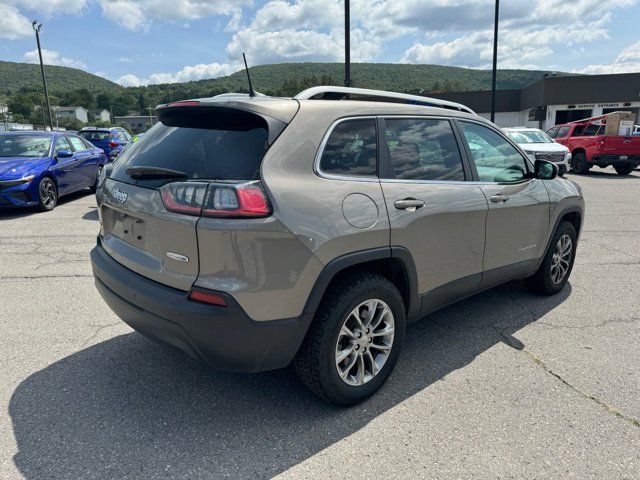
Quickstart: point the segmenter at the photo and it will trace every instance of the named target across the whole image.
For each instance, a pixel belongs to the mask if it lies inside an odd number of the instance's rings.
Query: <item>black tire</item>
[[[362,402],[380,389],[397,363],[404,340],[406,317],[405,308],[402,297],[396,287],[384,277],[366,272],[362,272],[346,276],[334,283],[323,299],[310,328],[294,361],[298,376],[303,384],[317,396],[340,406],[348,406]],[[342,327],[352,311],[364,302],[371,299],[379,299],[389,307],[393,316],[394,334],[390,349],[386,360],[378,372],[362,385],[350,385],[340,377],[336,363],[336,350],[340,337]]]
[[[618,175],[622,175],[623,176],[628,175],[634,170],[634,166],[630,164],[626,164],[624,165],[620,165],[614,166],[615,169]]]
[[[103,165],[99,165],[96,173],[96,177],[95,181],[93,185],[89,187],[91,192],[94,193],[96,193],[98,186],[99,178],[103,169]]]
[[[588,163],[586,159],[586,155],[583,153],[576,153],[571,160],[571,171],[580,174],[584,174],[588,173],[591,167]]]
[[[563,165],[560,165],[559,168],[558,175],[560,176],[564,176],[567,172],[567,167]]]
[[[539,268],[535,274],[525,280],[525,284],[529,290],[535,293],[543,295],[552,295],[558,293],[563,289],[569,278],[574,264],[577,244],[577,235],[573,224],[567,221],[561,222],[551,238],[547,251]],[[552,268],[555,262],[554,256],[560,240],[565,235],[569,236],[571,243],[571,250],[566,271],[560,282],[554,280]]]
[[[58,191],[54,181],[49,177],[44,176],[40,181],[38,190],[39,196],[39,209],[43,211],[51,211],[56,207],[58,199]]]

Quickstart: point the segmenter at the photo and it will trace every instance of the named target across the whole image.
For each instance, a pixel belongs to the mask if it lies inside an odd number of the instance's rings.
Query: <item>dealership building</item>
[[[536,127],[546,130],[554,125],[617,111],[632,111],[636,116],[636,124],[639,123],[640,103],[640,73],[625,74],[552,76],[547,76],[528,86],[521,89],[498,90],[496,97],[496,111],[495,122],[499,127],[522,126]],[[437,98],[463,103],[485,118],[489,118],[491,109],[491,91],[473,91],[471,92],[450,92],[428,95]]]

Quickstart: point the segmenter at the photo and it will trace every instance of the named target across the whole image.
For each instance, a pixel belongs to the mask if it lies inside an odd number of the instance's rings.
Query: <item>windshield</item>
[[[110,140],[110,132],[106,131],[80,131],[77,135],[85,139],[90,141],[95,140]]]
[[[133,143],[121,153],[112,171],[111,178],[126,183],[131,183],[148,188],[157,188],[167,182],[165,178],[134,178],[128,172],[136,171],[137,167],[150,167],[181,172],[187,179],[232,180],[254,180],[259,178],[261,160],[267,148],[268,130],[265,121],[256,115],[240,112],[226,114],[213,111],[199,114],[177,113],[170,120],[171,125],[157,123],[137,142]]]
[[[553,141],[544,132],[535,130],[529,131],[507,131],[508,136],[514,141],[519,144],[544,143],[552,143]]]
[[[31,135],[6,135],[0,135],[0,157],[44,157],[49,155],[51,143],[51,137],[47,136]]]

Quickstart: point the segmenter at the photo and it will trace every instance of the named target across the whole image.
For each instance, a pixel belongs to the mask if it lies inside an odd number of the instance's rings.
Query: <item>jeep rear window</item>
[[[157,188],[166,183],[168,179],[149,178],[137,179],[131,178],[126,171],[131,167],[156,167],[184,172],[188,179],[227,180],[254,180],[259,178],[261,160],[268,146],[268,128],[264,119],[254,114],[226,109],[191,109],[183,108],[178,111],[166,113],[161,117],[161,121],[148,130],[140,140],[124,151],[115,163],[110,177],[116,180],[149,188]]]

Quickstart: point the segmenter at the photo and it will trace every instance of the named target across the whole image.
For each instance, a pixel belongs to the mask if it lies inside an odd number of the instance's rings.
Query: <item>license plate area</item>
[[[628,156],[626,155],[622,155],[618,158],[620,158],[620,160],[627,160],[628,158]]]
[[[121,240],[138,247],[142,247],[145,243],[146,231],[146,224],[144,220],[128,213],[111,210],[112,220],[112,225],[111,234]]]

